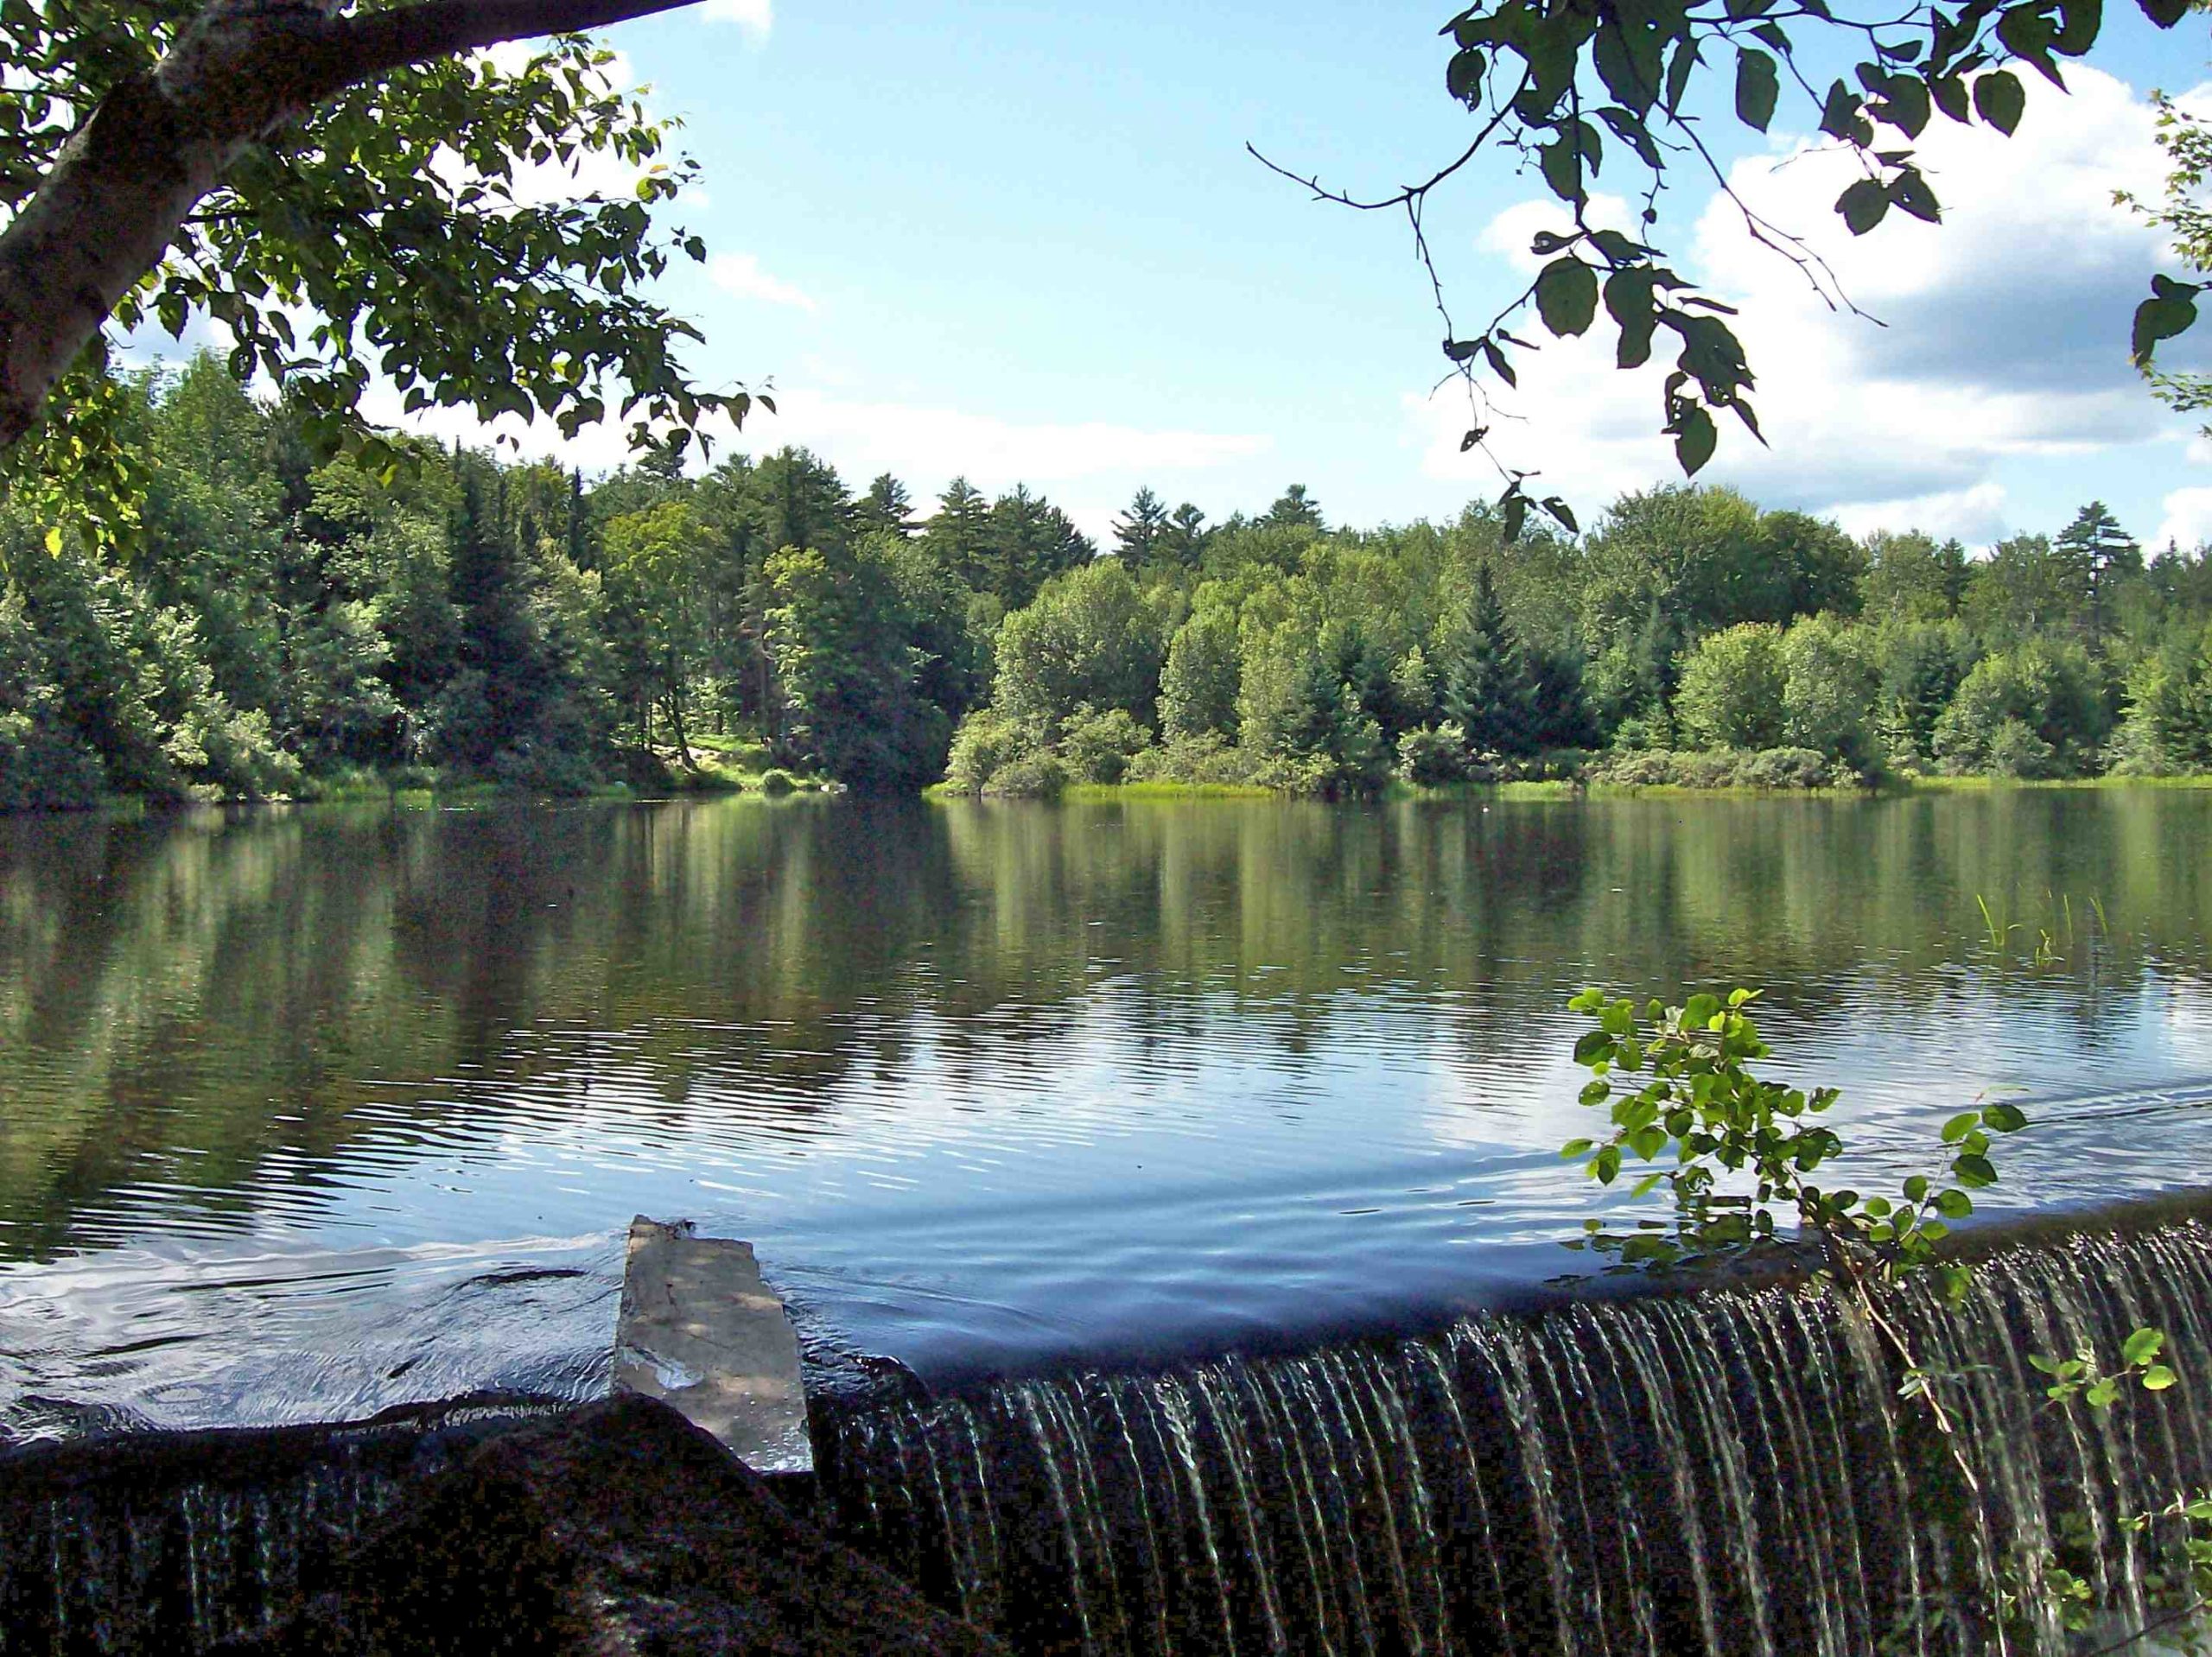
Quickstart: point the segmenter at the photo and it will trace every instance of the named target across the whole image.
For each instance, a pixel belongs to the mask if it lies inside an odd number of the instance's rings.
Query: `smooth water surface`
[[[2064,1205],[2210,1184],[2212,791],[1991,791],[1875,800],[1674,798],[1322,806],[1258,800],[1043,805],[801,801],[429,811],[331,808],[128,822],[55,818],[0,823],[0,1420],[18,1432],[102,1419],[295,1420],[493,1384],[578,1393],[604,1383],[623,1227],[639,1211],[750,1238],[818,1342],[895,1356],[931,1377],[1271,1345],[1379,1323],[1437,1318],[1586,1261],[1558,1247],[1590,1210],[1588,1189],[1554,1148],[1581,1128],[1566,997],[1591,981],[1643,994],[1740,981],[1770,989],[1766,1030],[1796,1076],[1846,1086],[1840,1122],[1872,1178],[1924,1165],[1938,1124],[1986,1088],[2023,1086],[2035,1127],[2011,1146],[1999,1199]]]

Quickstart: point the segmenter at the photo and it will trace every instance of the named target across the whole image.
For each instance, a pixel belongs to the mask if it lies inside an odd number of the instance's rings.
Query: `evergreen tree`
[[[768,553],[787,546],[838,550],[849,543],[855,527],[855,509],[836,470],[804,448],[787,447],[760,461],[751,473],[748,492],[760,542]]]
[[[1498,597],[1488,561],[1477,564],[1470,602],[1465,617],[1451,628],[1439,648],[1443,663],[1442,714],[1463,729],[1471,752],[1518,756],[1535,752],[1529,675],[1521,651]]]
[[[889,533],[904,539],[918,534],[921,526],[912,518],[912,498],[906,485],[887,471],[874,479],[868,492],[855,507],[855,527],[861,532]]]
[[[1148,486],[1138,489],[1124,517],[1116,520],[1113,526],[1117,550],[1121,557],[1133,568],[1150,562],[1169,529],[1169,514]]]
[[[1051,576],[1089,562],[1096,549],[1060,510],[1019,485],[992,505],[989,515],[984,581],[970,584],[995,595],[1010,611],[1028,604]]]
[[[925,528],[924,544],[940,566],[974,591],[990,591],[988,562],[991,543],[990,504],[963,475],[953,478],[938,498],[938,510]]]
[[[2081,508],[2067,529],[2057,536],[2053,549],[2087,600],[2087,633],[2093,644],[2101,641],[2106,632],[2114,592],[2121,581],[2144,569],[2140,548],[2122,529],[2102,501],[2094,501]]]
[[[1306,486],[1301,483],[1294,483],[1288,486],[1259,522],[1270,528],[1308,528],[1319,530],[1325,527],[1319,505],[1309,498]]]
[[[546,675],[521,560],[504,517],[501,474],[488,460],[455,449],[454,464],[461,488],[449,529],[451,599],[459,617],[458,670],[446,688],[436,724],[441,756],[471,770],[486,769],[499,751],[528,739],[546,695]]]
[[[1155,544],[1159,560],[1188,570],[1198,568],[1212,534],[1205,526],[1205,514],[1193,504],[1186,501],[1177,507]]]

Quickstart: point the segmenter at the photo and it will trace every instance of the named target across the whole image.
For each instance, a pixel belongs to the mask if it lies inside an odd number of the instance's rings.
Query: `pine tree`
[[[1477,564],[1471,600],[1464,621],[1446,643],[1442,710],[1446,717],[1462,727],[1472,752],[1521,755],[1535,752],[1529,679],[1523,654],[1499,600],[1488,561]]]
[[[887,471],[874,479],[867,494],[856,504],[855,513],[857,527],[862,530],[890,533],[904,539],[916,535],[921,527],[911,517],[912,498],[906,485]]]
[[[1290,484],[1260,522],[1270,527],[1308,527],[1318,530],[1326,527],[1319,504],[1309,498],[1306,486],[1301,483]]]
[[[1195,569],[1199,564],[1212,532],[1205,527],[1205,514],[1192,503],[1184,502],[1173,511],[1156,545],[1159,558],[1184,568]]]
[[[990,548],[990,507],[985,498],[962,475],[952,479],[938,498],[938,512],[927,523],[923,543],[939,565],[972,589],[982,592],[988,587],[987,563]]]
[[[1169,528],[1168,511],[1148,487],[1141,487],[1134,497],[1125,517],[1116,520],[1113,525],[1118,553],[1132,568],[1150,562]]]
[[[461,489],[450,526],[450,597],[460,619],[459,671],[447,688],[440,724],[440,743],[448,759],[473,769],[486,766],[497,752],[529,738],[545,698],[548,671],[530,607],[526,572],[505,514],[505,475],[481,458],[455,452]]]
[[[2143,568],[2140,548],[2126,535],[2103,502],[2094,500],[2079,510],[2070,525],[2056,537],[2053,549],[2063,560],[2070,577],[2086,594],[2088,632],[2093,644],[2102,639],[2113,592],[2121,579]]]
[[[1009,610],[1026,606],[1051,576],[1090,562],[1096,549],[1060,510],[1019,485],[990,507],[984,581],[970,584],[996,595]]]

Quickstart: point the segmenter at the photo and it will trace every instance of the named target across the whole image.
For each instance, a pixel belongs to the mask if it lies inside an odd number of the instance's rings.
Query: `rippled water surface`
[[[1768,1033],[1801,1076],[1843,1083],[1842,1126],[1872,1167],[1903,1171],[1949,1114],[1985,1088],[2024,1087],[2036,1127],[2012,1148],[2005,1194],[2061,1205],[2212,1184],[2212,1011],[2204,924],[2212,913],[2212,792],[1997,791],[1872,801],[1648,799],[1325,807],[1250,800],[1046,806],[804,801],[437,811],[321,809],[147,822],[0,822],[0,1421],[18,1432],[104,1420],[303,1419],[488,1384],[579,1393],[603,1385],[624,1225],[639,1211],[750,1238],[819,1342],[895,1356],[932,1376],[1245,1346],[1461,1308],[1562,1270],[1587,1194],[1553,1148],[1578,1128],[1567,996],[1589,981],[1652,994],[1735,981],[1770,987]]]

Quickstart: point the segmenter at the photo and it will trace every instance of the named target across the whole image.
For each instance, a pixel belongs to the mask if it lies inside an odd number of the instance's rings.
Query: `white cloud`
[[[2191,486],[2173,491],[2164,497],[2164,519],[2148,544],[2152,551],[2162,549],[2171,541],[2185,550],[2212,543],[2212,486]]]
[[[2000,483],[1983,482],[1964,489],[1887,500],[1854,502],[1834,508],[1835,517],[1848,533],[1863,536],[1878,530],[1895,530],[1908,525],[1941,538],[1956,538],[1968,545],[1986,544],[2002,538],[2012,524],[2005,511],[2007,492]]]
[[[772,0],[709,0],[704,13],[709,19],[737,22],[756,42],[766,40],[773,27]]]
[[[740,452],[763,454],[789,445],[807,447],[832,463],[855,491],[883,471],[899,476],[925,506],[957,475],[993,497],[1022,483],[1049,494],[1088,534],[1105,536],[1116,514],[1140,483],[1222,467],[1267,453],[1270,436],[1138,427],[1106,422],[1030,422],[950,407],[852,398],[803,389],[774,392],[777,414],[756,408],[741,432],[720,422],[709,425],[715,457]],[[403,416],[397,391],[378,380],[364,401],[370,419],[449,443],[484,444],[499,439],[503,453],[551,460],[594,473],[613,469],[628,460],[624,425],[607,422],[565,440],[550,422],[505,417],[487,427],[466,409],[431,409]]]
[[[709,274],[715,285],[734,296],[795,308],[811,313],[817,309],[817,301],[795,284],[778,278],[763,270],[756,255],[747,253],[722,253],[713,256],[709,266]]]
[[[2162,174],[2148,106],[2111,76],[2069,65],[2072,98],[2031,86],[2027,117],[2012,139],[1939,119],[1923,137],[1920,159],[1948,210],[1940,227],[1895,215],[1867,238],[1849,238],[1829,206],[1856,165],[1845,153],[1787,140],[1730,169],[1734,191],[1768,219],[1806,238],[1828,262],[1845,294],[1883,324],[1829,309],[1795,266],[1753,244],[1735,206],[1716,191],[1698,218],[1681,263],[1741,309],[1734,322],[1760,384],[1753,397],[1770,450],[1726,418],[1720,454],[1701,477],[1740,485],[1767,504],[1834,513],[1853,529],[1909,522],[1983,539],[2004,529],[2000,465],[2151,444],[2175,460],[2186,434],[2148,397],[2125,359],[2125,322],[2159,254],[2156,236],[2111,206],[2113,188],[2153,185]],[[1492,440],[1510,461],[1522,454],[1544,465],[1539,486],[1588,508],[1680,473],[1658,429],[1668,333],[1650,368],[1629,375],[1614,368],[1610,325],[1602,314],[1589,334],[1519,359],[1522,383]],[[1467,407],[1450,390],[1410,402],[1430,475],[1492,485],[1486,461],[1458,452]],[[1559,210],[1523,204],[1501,215],[1484,238],[1525,271],[1529,236],[1561,225]]]
[[[961,473],[988,492],[1020,483],[1040,486],[1128,473],[1202,470],[1264,452],[1272,441],[1265,436],[1142,428],[1104,422],[1027,422],[948,407],[851,399],[798,391],[778,396],[779,416],[758,427],[758,438],[765,445],[794,441],[814,448],[852,476],[863,478],[887,468],[914,480],[945,480]]]

